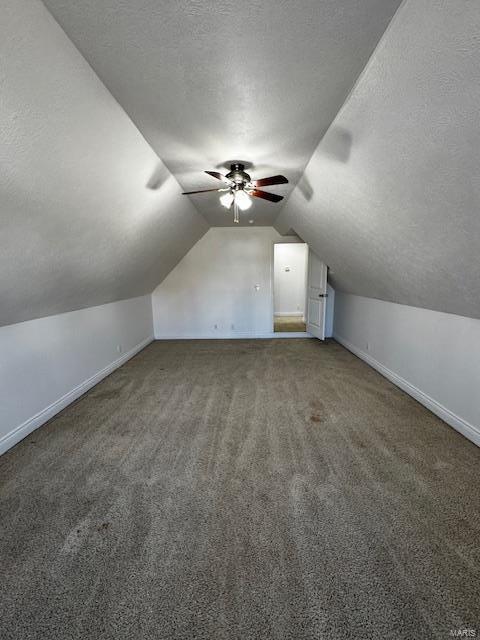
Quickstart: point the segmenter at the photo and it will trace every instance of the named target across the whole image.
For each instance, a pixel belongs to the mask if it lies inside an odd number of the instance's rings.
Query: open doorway
[[[274,332],[306,332],[306,318],[305,316],[307,275],[308,247],[305,243],[280,243],[274,245]]]

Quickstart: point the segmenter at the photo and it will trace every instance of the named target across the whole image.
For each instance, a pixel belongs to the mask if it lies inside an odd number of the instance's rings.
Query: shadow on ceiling
[[[346,164],[349,160],[353,141],[352,134],[347,130],[336,126],[329,130],[319,145],[319,150],[321,154],[327,156],[334,161]],[[310,201],[313,195],[314,190],[304,172],[297,184],[300,191],[306,200]]]
[[[329,131],[328,131],[321,143],[320,148],[321,153],[328,156],[336,161],[347,163],[349,159],[353,140],[352,135],[348,130],[335,126]]]
[[[166,166],[162,162],[158,162],[155,168],[146,184],[146,188],[153,190],[159,190],[169,177],[170,173]]]
[[[296,185],[306,200],[310,201],[314,193],[311,184],[304,173]]]

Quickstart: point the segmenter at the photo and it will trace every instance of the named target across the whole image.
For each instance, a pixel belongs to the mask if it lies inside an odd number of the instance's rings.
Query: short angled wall
[[[353,353],[362,359],[473,442],[480,447],[480,320],[351,295],[337,291],[335,301],[334,338]]]
[[[137,298],[42,318],[0,328],[0,381],[0,454],[5,452],[68,405],[133,356],[153,340],[153,331],[150,296]]]

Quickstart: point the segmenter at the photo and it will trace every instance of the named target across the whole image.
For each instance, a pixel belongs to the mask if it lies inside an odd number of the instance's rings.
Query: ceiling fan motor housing
[[[236,190],[241,189],[247,184],[251,181],[250,175],[245,172],[245,165],[239,163],[231,164],[230,171],[226,176],[230,180],[235,183]]]

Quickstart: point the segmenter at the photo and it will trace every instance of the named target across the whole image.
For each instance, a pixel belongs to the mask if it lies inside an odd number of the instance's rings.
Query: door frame
[[[279,337],[294,337],[311,335],[307,331],[303,332],[279,332],[275,334],[274,328],[275,316],[274,310],[275,308],[274,275],[274,266],[275,250],[274,248],[276,244],[303,244],[306,248],[305,273],[305,309],[304,307],[305,325],[307,320],[308,304],[308,273],[309,254],[310,248],[308,244],[299,238],[292,236],[287,236],[284,238],[272,240],[270,262],[270,305],[271,327],[271,332]],[[290,240],[286,239],[289,237],[293,238]]]

